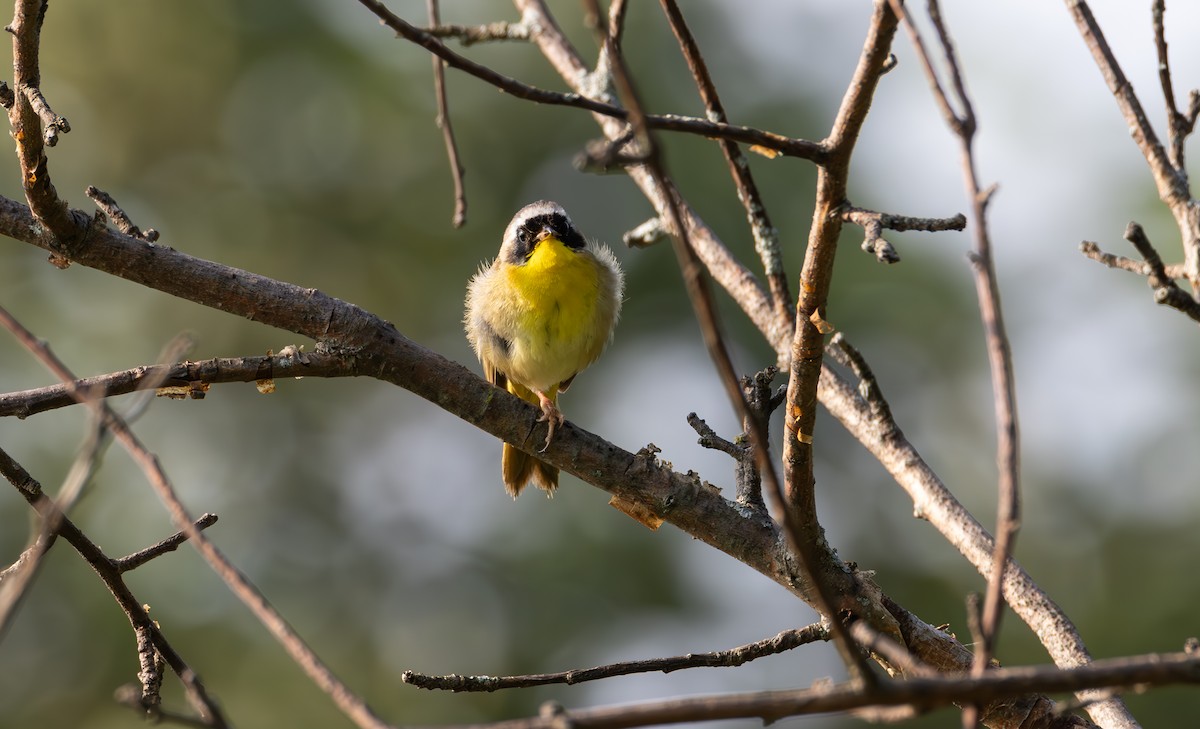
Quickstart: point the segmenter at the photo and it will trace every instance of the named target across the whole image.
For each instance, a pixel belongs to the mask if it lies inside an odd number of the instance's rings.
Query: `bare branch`
[[[994,650],[1002,615],[1004,573],[1020,523],[1019,444],[1016,396],[1011,350],[1004,323],[985,209],[991,192],[983,190],[979,184],[973,147],[976,125],[974,109],[966,90],[964,76],[937,0],[928,1],[929,15],[935,29],[953,85],[955,101],[963,113],[956,115],[936,77],[933,63],[917,29],[900,0],[890,0],[894,11],[901,17],[919,54],[948,126],[959,137],[962,170],[968,197],[971,201],[975,247],[972,260],[991,373],[997,434],[998,497],[996,538],[980,626],[980,634],[972,674],[979,677],[986,670]],[[964,725],[975,725],[977,709],[972,707],[964,713]]]
[[[624,109],[592,99],[577,93],[559,93],[527,85],[468,59],[452,51],[432,35],[408,23],[394,14],[377,0],[358,0],[387,26],[403,38],[424,48],[445,61],[448,66],[461,70],[518,98],[539,103],[574,107],[622,120],[626,119],[628,112]],[[724,138],[777,151],[782,155],[816,160],[826,154],[822,144],[792,138],[749,127],[739,126],[674,115],[646,115],[646,124],[651,128],[667,131],[675,131],[715,138]]]
[[[21,89],[33,110],[38,116],[42,124],[44,141],[47,146],[56,146],[59,133],[67,133],[71,131],[70,125],[65,117],[60,116],[53,112],[39,88],[25,86]]]
[[[217,703],[210,697],[198,676],[175,650],[148,616],[139,600],[132,594],[111,560],[64,515],[59,520],[57,533],[79,553],[106,585],[135,630],[143,630],[153,637],[154,646],[181,681],[189,701],[208,726],[227,729],[228,725]],[[1,448],[0,450],[0,472],[39,514],[43,520],[49,520],[57,511],[52,500],[43,493],[39,483]]]
[[[459,153],[449,113],[445,84],[444,61],[435,56],[431,56],[432,60],[435,93],[438,112],[436,122],[442,132],[452,176],[455,194],[455,206],[452,222],[453,227],[460,228],[465,224],[467,204],[463,179],[464,169],[459,157]],[[427,0],[427,10],[431,25],[436,27],[440,24],[438,0]]]
[[[521,22],[512,23],[505,21],[499,21],[489,24],[474,26],[447,24],[438,24],[422,30],[435,38],[453,38],[459,40],[465,47],[476,43],[494,41],[527,41],[530,37],[529,27]]]
[[[1166,151],[1148,120],[1132,85],[1125,76],[1085,0],[1065,0],[1067,8],[1092,55],[1130,130],[1131,136],[1149,165],[1160,199],[1171,209],[1181,233],[1187,277],[1195,295],[1200,289],[1200,210],[1191,195],[1186,174],[1181,168],[1173,165],[1171,156]],[[1197,101],[1194,95],[1188,113],[1189,125],[1195,125],[1192,110],[1196,108]],[[1165,55],[1165,39],[1159,51]],[[1178,156],[1182,163],[1182,152]]]
[[[305,353],[291,347],[276,355],[224,358],[143,366],[57,385],[16,392],[0,394],[0,417],[11,416],[22,418],[77,403],[76,393],[86,392],[91,398],[104,398],[160,388],[181,390],[204,389],[208,384],[265,381],[284,378],[361,376],[369,374],[361,363],[343,355],[324,353]]]
[[[1150,242],[1141,226],[1132,222],[1127,227],[1124,238],[1131,242],[1146,262],[1148,282],[1154,293],[1154,299],[1156,303],[1176,309],[1195,321],[1200,322],[1200,302],[1184,291],[1173,281],[1157,251]]]
[[[114,559],[113,564],[117,571],[123,573],[135,569],[160,556],[174,551],[188,539],[187,533],[181,531],[155,544],[124,557]],[[202,530],[206,529],[218,521],[217,515],[210,513],[205,513],[193,523],[196,530]]]
[[[818,623],[803,628],[783,631],[772,638],[722,651],[689,654],[671,657],[622,662],[586,669],[578,669],[556,673],[501,677],[483,676],[432,676],[409,671],[404,672],[403,681],[420,689],[480,692],[554,684],[574,684],[620,676],[652,672],[669,672],[700,667],[736,667],[760,658],[785,652],[806,644],[830,639],[828,630]]]
[[[1128,271],[1143,276],[1150,276],[1152,272],[1145,261],[1140,261],[1102,251],[1096,243],[1091,241],[1083,241],[1080,245],[1080,250],[1086,257],[1112,268]],[[1186,273],[1182,264],[1164,264],[1162,269],[1166,279],[1176,280],[1186,278]]]
[[[824,351],[825,307],[831,285],[834,257],[842,223],[837,213],[847,198],[847,183],[850,160],[889,52],[896,28],[896,17],[884,3],[876,3],[863,49],[826,143],[831,151],[829,157],[819,164],[814,215],[800,278],[800,292],[790,353],[788,389],[785,408],[783,458],[785,467],[786,501],[785,513],[799,540],[798,551],[823,561],[813,568],[819,572],[829,572],[826,562],[833,556],[817,518],[813,466],[813,436],[816,419],[817,391]],[[856,593],[852,584],[839,592],[843,599]],[[863,666],[858,666],[863,672],[860,678],[870,680]],[[845,606],[857,615],[859,610],[852,604]],[[849,658],[843,648],[843,660]]]
[[[699,435],[698,443],[702,447],[720,451],[736,459],[743,455],[742,447],[718,435],[706,422],[693,412],[687,416],[687,422]]]
[[[847,206],[840,212],[843,221],[853,223],[863,228],[866,235],[861,249],[876,256],[879,261],[885,263],[894,263],[900,260],[892,244],[882,237],[882,229],[888,229],[899,231],[920,231],[937,232],[951,230],[962,231],[966,226],[966,217],[960,213],[950,218],[923,218],[904,216],[877,212],[851,206]]]
[[[1200,682],[1200,659],[1185,652],[1102,660],[1069,670],[1052,667],[1021,667],[992,670],[979,677],[936,676],[885,682],[868,692],[852,682],[805,689],[712,695],[607,707],[550,712],[534,717],[487,724],[488,729],[554,729],[565,725],[582,729],[612,729],[662,724],[744,718],[757,718],[769,723],[791,716],[856,710],[871,707],[912,706],[919,712],[963,702],[986,702],[1012,697],[1019,697],[1043,690],[1050,692],[1075,692],[1104,687],[1131,687],[1145,685],[1195,684]],[[1094,726],[1074,717],[1043,714],[1039,725],[1058,727],[1087,727]]]
[[[40,34],[46,8],[46,0],[16,0],[13,20],[7,28],[13,36],[15,102],[7,110],[21,170],[22,182],[28,204],[38,222],[45,227],[60,246],[66,246],[82,235],[86,227],[85,221],[74,215],[60,198],[50,180],[44,146],[47,140],[56,138],[58,130],[67,131],[66,120],[53,114],[40,91],[41,83],[39,53]],[[51,261],[58,265],[66,265],[57,251],[52,249]],[[50,123],[43,129],[43,114]]]
[[[85,193],[118,229],[121,233],[150,242],[156,242],[160,236],[156,229],[148,229],[144,232],[138,228],[110,194],[93,186],[87,186]]]
[[[1169,61],[1168,46],[1165,35],[1164,15],[1165,11],[1165,0],[1152,0],[1152,21],[1158,65],[1159,80],[1163,94],[1168,122],[1169,161],[1178,173],[1186,179],[1185,148],[1186,138],[1191,131],[1194,121],[1190,124],[1187,118],[1180,112],[1176,102],[1173,86]]]

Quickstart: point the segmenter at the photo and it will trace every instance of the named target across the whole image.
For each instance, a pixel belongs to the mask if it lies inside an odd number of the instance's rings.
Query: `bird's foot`
[[[543,454],[548,448],[551,443],[557,427],[562,425],[565,419],[563,415],[552,400],[543,393],[539,391],[535,391],[539,399],[542,415],[538,418],[538,422],[548,422],[548,434],[543,448],[538,451]]]

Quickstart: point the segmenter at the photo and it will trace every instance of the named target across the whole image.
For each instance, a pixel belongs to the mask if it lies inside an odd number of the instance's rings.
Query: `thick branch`
[[[460,365],[426,349],[400,334],[392,325],[358,307],[322,293],[195,257],[100,227],[71,251],[73,261],[184,299],[321,341],[318,353],[328,353],[332,369],[339,355],[358,360],[354,370],[399,385],[503,440],[532,449],[545,439],[544,426],[532,427],[541,411],[495,388]],[[630,453],[567,423],[541,458],[623,499],[641,503],[684,531],[742,561],[800,595],[807,587],[786,555],[780,535],[757,520],[748,519],[716,489],[667,468],[652,458]],[[0,196],[0,233],[47,249],[52,245],[50,237],[39,233],[26,207]],[[247,362],[238,375],[247,376],[255,363]],[[213,368],[218,375],[223,360],[213,360]],[[298,366],[287,375],[310,373]]]

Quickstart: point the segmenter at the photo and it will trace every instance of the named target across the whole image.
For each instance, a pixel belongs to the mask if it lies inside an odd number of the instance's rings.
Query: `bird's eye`
[[[518,242],[524,244],[529,244],[531,237],[530,231],[523,227],[518,229],[516,234]]]

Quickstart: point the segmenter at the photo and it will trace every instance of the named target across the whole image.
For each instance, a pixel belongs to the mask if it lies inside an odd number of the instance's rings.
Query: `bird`
[[[603,243],[586,241],[561,205],[543,199],[520,208],[506,228],[497,257],[489,263],[484,263],[468,283],[463,328],[489,382],[542,409],[538,421],[549,425],[543,453],[565,419],[557,405],[558,395],[567,390],[578,373],[596,361],[612,339],[624,295],[624,274],[611,250]],[[506,491],[514,500],[529,483],[553,496],[558,484],[559,470],[506,441],[502,449],[502,476]]]

